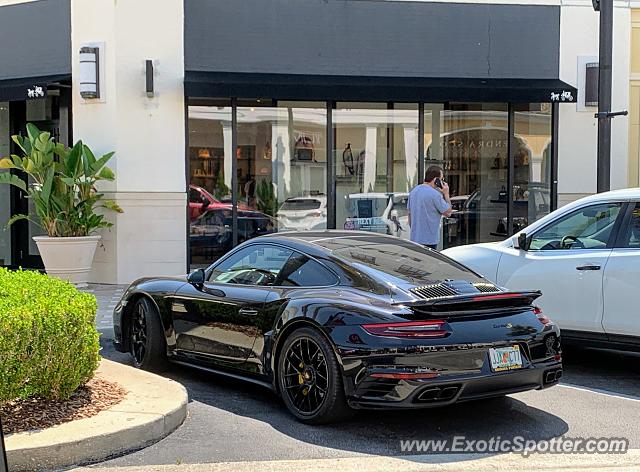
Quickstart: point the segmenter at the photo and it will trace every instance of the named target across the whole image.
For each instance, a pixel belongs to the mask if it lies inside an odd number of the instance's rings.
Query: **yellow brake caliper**
[[[302,385],[304,382],[304,378],[302,374],[303,373],[299,373],[298,376],[299,385]],[[309,391],[308,387],[305,387],[302,392],[305,396],[307,395]],[[304,364],[300,362],[299,367],[300,369],[304,369]]]

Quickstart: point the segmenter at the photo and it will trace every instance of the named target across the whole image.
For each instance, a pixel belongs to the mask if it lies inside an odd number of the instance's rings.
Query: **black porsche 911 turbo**
[[[199,269],[187,276],[139,279],[129,286],[114,311],[115,343],[119,351],[132,353],[137,368],[161,371],[169,361],[246,379],[277,391],[292,414],[305,423],[325,423],[340,420],[357,408],[424,408],[548,387],[556,384],[562,375],[560,330],[532,304],[541,292],[510,292],[491,284],[479,275],[443,255],[419,245],[393,237],[352,231],[324,231],[274,234],[255,238],[238,246],[207,269]]]

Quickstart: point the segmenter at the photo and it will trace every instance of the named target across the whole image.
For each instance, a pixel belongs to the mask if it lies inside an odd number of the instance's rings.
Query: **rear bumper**
[[[349,399],[350,406],[354,408],[385,409],[404,409],[437,407],[472,400],[502,396],[508,394],[537,389],[543,389],[556,385],[562,375],[562,363],[558,361],[548,361],[513,371],[496,373],[483,373],[467,375],[449,375],[428,379],[413,380],[379,379],[369,376],[359,382]]]

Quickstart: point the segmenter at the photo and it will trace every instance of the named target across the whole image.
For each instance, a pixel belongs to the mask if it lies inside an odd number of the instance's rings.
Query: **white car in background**
[[[375,232],[394,236],[409,240],[410,232],[407,207],[409,193],[393,193],[371,192],[369,193],[354,193],[346,196],[346,202],[347,216],[343,225],[344,229]]]
[[[562,328],[563,342],[572,341],[584,345],[640,351],[640,309],[636,300],[640,289],[640,188],[601,193],[578,200],[555,211],[530,225],[512,237],[498,243],[478,244],[447,249],[443,253],[475,270],[499,285],[513,290],[540,289],[543,296],[535,302]]]
[[[323,194],[318,196],[296,197],[286,199],[282,204],[276,215],[278,222],[279,230],[322,230],[326,229],[327,215],[327,198]]]

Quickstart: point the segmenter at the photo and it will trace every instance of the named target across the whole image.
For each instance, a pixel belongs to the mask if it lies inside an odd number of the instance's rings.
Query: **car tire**
[[[168,363],[166,349],[166,342],[158,311],[153,303],[148,298],[144,297],[136,301],[131,314],[129,332],[129,337],[130,352],[133,357],[135,367],[144,370],[155,372],[160,372],[166,369]]]
[[[336,422],[346,419],[355,412],[347,404],[344,390],[342,373],[332,346],[324,336],[314,329],[307,327],[297,329],[290,334],[284,342],[278,360],[278,387],[282,398],[289,411],[300,421],[307,424],[324,424]]]

